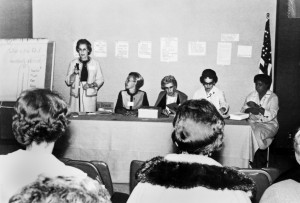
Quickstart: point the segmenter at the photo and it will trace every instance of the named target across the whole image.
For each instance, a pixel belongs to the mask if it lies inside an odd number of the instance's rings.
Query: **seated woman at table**
[[[235,203],[251,202],[250,198],[253,198],[253,194],[255,187],[254,182],[243,174],[231,168],[226,168],[208,156],[221,148],[223,141],[224,122],[223,118],[214,106],[206,100],[201,100],[189,100],[183,103],[178,109],[175,117],[173,121],[174,131],[172,135],[172,140],[180,152],[179,154],[170,154],[163,157],[157,157],[145,162],[137,172],[136,176],[139,182],[131,194],[127,203],[136,203],[169,202],[175,203],[190,202],[212,202]]]
[[[127,77],[126,81],[125,82],[125,90],[120,91],[118,97],[115,109],[115,113],[124,114],[122,115],[131,116],[137,116],[138,112],[138,109],[142,107],[143,106],[149,106],[149,102],[148,101],[146,92],[140,90],[140,89],[144,84],[144,80],[142,76],[139,73],[135,72],[131,72]]]
[[[8,199],[20,188],[32,182],[42,173],[52,177],[61,175],[64,176],[75,176],[85,178],[87,175],[80,170],[66,165],[55,157],[52,153],[55,141],[64,134],[68,125],[68,121],[66,115],[68,111],[68,105],[59,95],[46,89],[36,89],[23,92],[17,100],[15,108],[16,114],[13,118],[12,129],[17,141],[27,149],[25,150],[20,149],[6,155],[0,155],[0,202],[8,202]]]
[[[177,82],[174,76],[170,75],[166,76],[161,80],[161,89],[164,90],[160,92],[158,96],[157,100],[155,104],[156,107],[161,107],[162,109],[162,113],[167,116],[169,116],[171,114],[175,114],[175,111],[178,106],[187,100],[187,95],[177,89]],[[176,104],[175,109],[170,109],[167,105],[170,104]]]
[[[194,99],[205,99],[211,102],[218,110],[221,114],[222,115],[226,115],[229,109],[229,105],[226,101],[224,92],[216,87],[215,85],[218,81],[218,78],[215,71],[211,69],[205,69],[202,73],[201,77],[200,78],[200,82],[202,83],[203,87],[202,87],[194,93],[193,98]]]
[[[265,74],[259,74],[254,77],[255,91],[251,92],[246,98],[243,106],[240,112],[248,113],[250,114],[249,118],[249,122],[257,142],[256,144],[257,148],[259,148],[255,154],[254,159],[253,167],[257,168],[265,166],[267,160],[266,157],[266,150],[272,142],[278,130],[279,126],[277,119],[277,113],[279,109],[278,102],[278,96],[269,89],[271,85],[272,81],[271,77]]]

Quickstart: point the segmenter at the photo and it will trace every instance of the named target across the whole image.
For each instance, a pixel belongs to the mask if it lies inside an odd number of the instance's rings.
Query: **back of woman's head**
[[[9,203],[73,203],[111,203],[109,194],[107,190],[95,180],[88,177],[85,177],[84,179],[73,176],[69,177],[62,176],[52,177],[47,177],[43,175],[39,175],[37,180],[23,187],[20,191],[10,198]]]
[[[21,144],[25,146],[31,145],[32,142],[36,142],[38,144],[42,142],[46,142],[48,143],[56,141],[61,135],[65,133],[68,122],[66,115],[68,111],[68,107],[66,103],[58,94],[51,91],[47,89],[36,89],[32,90],[23,91],[20,96],[17,100],[15,108],[16,113],[13,119],[12,127],[16,140]]]
[[[175,117],[173,121],[174,131],[172,135],[172,139],[175,144],[181,152],[185,152],[195,154],[209,154],[219,149],[222,145],[223,131],[225,123],[223,118],[213,104],[203,98],[202,100],[189,100],[183,103],[178,109]]]
[[[293,142],[294,151],[295,151],[296,160],[298,163],[299,165],[300,163],[300,129],[299,127],[294,137]]]

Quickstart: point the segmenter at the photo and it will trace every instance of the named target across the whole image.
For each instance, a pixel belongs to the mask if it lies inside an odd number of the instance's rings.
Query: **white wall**
[[[129,72],[134,71],[141,73],[145,80],[145,84],[142,88],[148,95],[150,105],[154,105],[155,101],[160,90],[160,82],[163,77],[170,74],[174,75],[178,82],[178,89],[184,92],[191,98],[193,94],[200,86],[199,77],[204,69],[211,68],[215,70],[219,78],[217,85],[224,91],[231,107],[230,112],[239,111],[246,95],[254,89],[253,76],[258,73],[258,66],[261,50],[266,17],[266,13],[270,13],[272,47],[274,51],[275,43],[276,1],[272,0],[200,0],[114,0],[33,0],[33,38],[44,37],[56,42],[56,51],[54,77],[54,89],[62,93],[68,100],[69,90],[64,82],[69,62],[73,57],[73,42],[83,37],[93,42],[97,40],[105,40],[108,44],[108,58],[96,58],[101,64],[105,79],[105,83],[99,93],[98,100],[116,102],[118,92],[124,88],[124,81]],[[240,41],[232,43],[232,50],[231,65],[225,66],[216,65],[217,57],[217,44],[221,39],[221,33],[228,33],[239,34]],[[165,63],[160,61],[160,37],[178,37],[179,44],[178,62]],[[207,52],[205,56],[188,56],[188,41],[207,41]],[[140,40],[152,40],[153,51],[151,59],[141,59],[137,57],[137,45]],[[129,59],[119,59],[114,56],[114,45],[117,40],[124,40],[129,41]],[[237,45],[247,45],[252,46],[252,58],[237,57]]]

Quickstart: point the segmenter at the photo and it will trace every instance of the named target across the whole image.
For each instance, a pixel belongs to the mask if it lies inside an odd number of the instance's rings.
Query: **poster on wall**
[[[161,38],[160,43],[160,60],[163,62],[174,62],[178,61],[178,38],[174,37],[170,37],[172,38]]]
[[[245,57],[250,58],[252,55],[252,46],[238,45],[237,56],[240,57]]]
[[[126,41],[117,41],[115,45],[115,56],[118,58],[128,58],[129,56],[129,43]]]
[[[220,42],[218,43],[217,58],[217,65],[230,65],[231,63],[231,57],[232,47],[232,43],[226,42]]]
[[[152,42],[150,41],[140,41],[138,44],[138,57],[141,58],[149,59],[151,58],[152,50]]]
[[[188,42],[188,55],[195,56],[205,56],[206,54],[206,42],[195,41],[192,41]]]
[[[239,34],[227,34],[223,33],[222,35],[221,33],[221,41],[223,42],[227,42],[225,41],[230,42],[238,42],[239,40]]]
[[[94,50],[93,48],[94,56],[97,57],[107,57],[107,42],[102,40],[98,40],[94,42]]]

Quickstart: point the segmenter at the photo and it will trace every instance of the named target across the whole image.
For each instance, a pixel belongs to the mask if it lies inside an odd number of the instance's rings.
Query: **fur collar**
[[[167,188],[171,187],[173,188],[188,189],[196,187],[203,187],[214,190],[223,190],[227,189],[232,190],[239,190],[247,192],[250,192],[254,198],[255,190],[255,184],[252,179],[241,173],[231,168],[205,164],[169,161],[162,157],[157,157],[145,162],[137,172],[136,176],[139,182],[147,182],[154,185],[158,185],[163,186]]]

